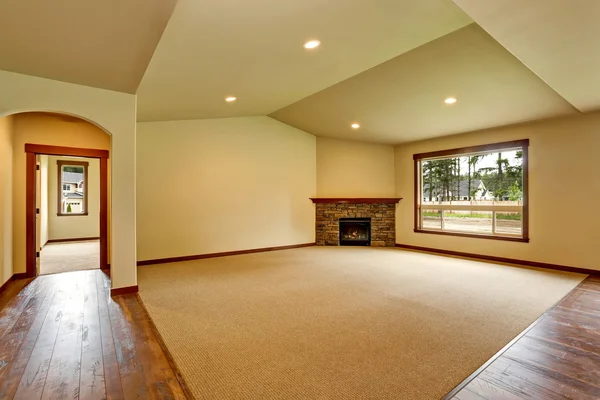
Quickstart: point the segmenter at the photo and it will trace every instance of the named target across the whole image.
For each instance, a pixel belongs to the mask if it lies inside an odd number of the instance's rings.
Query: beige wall
[[[137,285],[135,219],[135,192],[136,96],[123,93],[56,81],[8,72],[0,70],[0,87],[2,91],[0,98],[0,117],[26,111],[50,111],[75,115],[93,122],[111,134],[111,172],[110,190],[112,199],[118,199],[118,202],[109,202],[111,207],[110,240],[111,286],[115,288]],[[13,218],[25,223],[24,209]],[[24,272],[25,266],[22,262],[14,267],[15,272]],[[24,253],[24,249],[21,245],[18,250]]]
[[[41,113],[21,113],[13,116],[14,123],[13,128],[13,214],[16,216],[13,221],[14,242],[13,247],[13,256],[15,272],[25,272],[25,196],[26,168],[24,147],[26,143],[43,144],[62,146],[101,149],[110,150],[110,136],[96,126],[85,121],[71,118],[65,119],[60,116]],[[49,161],[49,169],[54,163],[54,170],[49,170],[48,177],[49,184],[54,181],[51,177],[56,177],[56,161]],[[48,215],[52,217],[52,211],[56,209],[56,197],[53,202],[50,195]],[[57,232],[53,230],[51,221],[49,219],[49,238],[53,239]],[[74,219],[81,217],[62,217]],[[53,215],[56,219],[56,211]]]
[[[309,198],[316,195],[316,160],[315,137],[267,117],[138,123],[137,178],[137,227],[139,260],[143,260],[315,242],[315,214],[313,205]]]
[[[40,216],[39,216],[41,220],[40,225],[40,246],[43,247],[48,240],[48,223],[49,219],[48,198],[48,178],[49,180],[48,171],[48,161],[49,157],[46,155],[39,156],[40,164]]]
[[[390,145],[373,144],[318,137],[317,142],[317,196],[322,197],[393,197],[395,192],[394,163],[394,147]]]
[[[84,238],[99,237],[100,188],[100,164],[98,159],[59,157],[49,157],[48,201],[49,211],[48,231],[49,239],[54,240],[76,238]],[[76,216],[57,216],[58,207],[57,205],[58,199],[57,191],[58,189],[58,167],[57,162],[60,160],[71,160],[88,162],[88,188],[87,192],[88,200],[88,215]]]
[[[595,209],[600,197],[600,176],[598,172],[598,152],[600,148],[600,113],[557,119],[452,136],[396,146],[396,179],[397,195],[404,198],[397,210],[397,243],[556,264],[600,270],[596,249],[600,240],[600,214]],[[482,239],[421,234],[413,233],[414,184],[412,154],[526,138],[530,138],[529,159],[530,243],[519,243]]]
[[[13,276],[12,259],[12,121],[13,117],[2,117],[0,120],[0,286]]]

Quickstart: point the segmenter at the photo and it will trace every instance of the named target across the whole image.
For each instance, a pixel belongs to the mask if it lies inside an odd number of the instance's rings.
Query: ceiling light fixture
[[[313,49],[319,46],[322,43],[318,40],[310,40],[304,44],[304,48],[309,49]]]
[[[356,129],[360,128],[360,125],[358,123],[354,123],[350,126],[354,129]]]
[[[233,96],[228,96],[230,97],[226,97],[225,100],[227,102],[233,102],[237,100],[237,98]]]
[[[457,99],[453,97],[448,97],[450,98],[447,98],[443,101],[447,104],[453,104],[457,102]]]

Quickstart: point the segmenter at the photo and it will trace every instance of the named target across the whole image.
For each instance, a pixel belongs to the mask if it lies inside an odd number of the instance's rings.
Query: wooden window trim
[[[420,233],[483,239],[489,239],[496,240],[528,243],[530,241],[529,234],[529,193],[528,170],[528,157],[529,139],[518,140],[452,149],[423,153],[418,153],[413,155],[414,165],[414,233]],[[523,188],[522,225],[522,237],[516,237],[496,235],[475,234],[447,231],[439,231],[423,229],[419,228],[419,206],[421,199],[421,185],[420,181],[421,173],[421,165],[420,161],[424,159],[439,158],[497,151],[513,148],[521,148],[523,153],[522,170],[523,168],[523,180],[522,184]]]
[[[88,172],[89,162],[76,161],[66,160],[57,160],[57,216],[66,216],[70,217],[79,216],[89,216],[88,205]],[[62,198],[62,188],[63,184],[62,177],[62,166],[82,166],[84,169],[84,197],[83,201],[84,211],[83,213],[75,214],[63,213],[61,208]]]

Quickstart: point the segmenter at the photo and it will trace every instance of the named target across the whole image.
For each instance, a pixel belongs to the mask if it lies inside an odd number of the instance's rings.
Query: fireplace
[[[339,218],[339,246],[371,246],[371,218]]]

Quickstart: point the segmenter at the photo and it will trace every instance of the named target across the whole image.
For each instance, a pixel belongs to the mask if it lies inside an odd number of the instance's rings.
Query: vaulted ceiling
[[[90,1],[3,0],[0,15],[0,69],[138,95],[138,120],[145,121],[267,115],[315,135],[384,143],[398,143],[526,121],[600,109],[600,14],[600,2],[587,0],[331,0],[282,1],[278,0],[116,0]],[[302,45],[309,39],[320,39],[321,46],[307,51]],[[458,100],[450,106],[443,102],[449,96]],[[225,96],[237,96],[236,102],[226,103]],[[351,123],[360,123],[360,129],[351,129]]]

